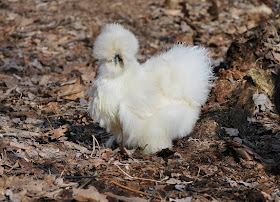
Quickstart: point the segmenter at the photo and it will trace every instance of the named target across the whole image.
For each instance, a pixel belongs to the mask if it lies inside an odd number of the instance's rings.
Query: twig
[[[95,143],[96,143],[99,149],[99,153],[100,151],[100,145],[98,141],[97,140],[94,135],[92,135],[93,141],[93,149],[91,153],[90,157],[93,158],[93,156],[95,149]]]
[[[92,135],[94,140],[96,143],[99,149],[99,153],[100,151],[100,145],[98,141],[94,135]]]
[[[58,45],[65,46],[69,44],[70,43],[72,43],[78,41],[79,42],[80,41],[85,42],[90,39],[87,37],[76,37],[78,38],[71,39],[67,41],[59,43]]]
[[[54,129],[49,119],[47,118],[49,117],[46,117],[49,124],[50,124],[51,130],[55,130]]]
[[[92,151],[90,157],[93,158],[93,155],[95,151],[95,144],[94,135],[92,135],[93,139],[93,143],[91,144],[93,144],[92,148],[93,146]]]
[[[115,165],[127,176],[130,178],[135,178],[131,176],[127,173],[121,168],[120,167],[119,165],[115,164],[113,165]]]
[[[165,183],[169,184],[169,183],[161,181],[150,179],[135,177],[133,177],[124,171],[119,165],[115,164],[114,165],[116,166],[128,177],[132,179],[137,180],[150,181],[160,183]]]
[[[199,175],[201,170],[199,166],[199,169],[196,177],[198,178]]]
[[[93,180],[93,178],[91,178],[87,180],[84,184],[79,187],[81,189],[90,184]]]
[[[65,171],[65,168],[64,168],[59,177],[60,179],[62,177]]]
[[[19,164],[18,163],[19,161],[17,159],[16,163],[6,172],[9,172],[15,168],[18,167]]]
[[[78,179],[89,178],[93,179],[97,177],[95,176],[71,176],[65,175],[59,176],[61,175],[56,175],[57,177],[61,177],[65,179]]]
[[[153,198],[153,195],[152,194],[148,194],[148,193],[137,190],[126,186],[120,184],[114,181],[113,182],[114,184],[118,186],[128,190],[131,191],[141,194],[147,196],[152,196]],[[160,199],[162,198],[160,198],[155,196],[155,198]]]
[[[198,167],[199,169],[195,179],[196,182],[198,178],[201,170],[200,167]]]

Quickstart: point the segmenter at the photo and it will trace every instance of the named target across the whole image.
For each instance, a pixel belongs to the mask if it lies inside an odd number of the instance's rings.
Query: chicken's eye
[[[119,55],[115,55],[114,60],[117,64],[118,63],[122,61],[122,59]]]

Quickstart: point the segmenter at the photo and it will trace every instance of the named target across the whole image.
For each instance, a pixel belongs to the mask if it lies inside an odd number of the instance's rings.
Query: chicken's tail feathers
[[[187,88],[185,89],[186,94],[185,94],[188,98],[192,98],[194,104],[195,103],[196,103],[201,106],[205,103],[208,98],[211,88],[215,86],[214,82],[216,78],[213,72],[213,68],[211,60],[210,51],[206,48],[202,46],[185,46],[184,48],[182,47],[178,47],[182,49],[185,49],[185,55],[190,55],[190,58],[192,58],[187,65],[186,69],[187,69],[191,70],[190,75],[194,72],[193,76],[197,77],[197,81],[193,82],[187,84],[192,86],[192,88]],[[176,46],[182,46],[180,43],[179,45],[175,45],[174,48],[176,48]],[[186,77],[189,77],[188,72],[186,72]],[[194,93],[189,93],[192,92]],[[189,96],[192,95],[194,96]]]
[[[197,106],[203,105],[206,101],[211,88],[213,85],[213,81],[215,78],[213,73],[213,69],[211,65],[211,58],[209,53],[207,49],[203,47],[199,46],[186,46],[182,44],[176,44],[168,51],[150,59],[145,63],[143,65],[145,69],[155,75],[158,75],[159,83],[160,88],[163,89],[165,95],[172,98],[181,100],[185,100]]]

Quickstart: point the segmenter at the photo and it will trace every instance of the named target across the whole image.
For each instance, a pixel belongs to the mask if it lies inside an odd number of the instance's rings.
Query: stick
[[[95,150],[95,143],[96,143],[99,149],[99,153],[100,151],[100,147],[99,143],[95,137],[96,136],[92,135],[93,141],[93,148],[92,152],[90,156],[92,159],[93,155],[93,154]]]
[[[175,184],[173,183],[166,182],[162,180],[161,181],[150,179],[144,178],[134,177],[125,172],[120,166],[115,163],[113,164],[118,167],[120,171],[122,171],[125,175],[131,179],[135,180],[139,180],[148,181],[159,183],[171,184]],[[182,183],[185,184],[189,184],[193,183],[193,181],[189,181],[189,182]],[[197,175],[199,175],[200,171],[200,167],[198,173]]]
[[[149,194],[145,192],[140,191],[129,187],[122,185],[114,181],[113,182],[114,184],[118,186],[128,190],[131,191],[141,194],[147,196],[154,196],[151,194]],[[154,197],[160,199],[162,198],[156,197]]]
[[[9,172],[13,170],[13,169],[19,166],[18,161],[19,163],[18,159],[15,164],[6,172]]]
[[[51,130],[55,130],[54,129],[49,119],[47,118],[49,117],[46,117],[49,124],[50,124]]]
[[[93,158],[93,155],[95,151],[95,144],[94,135],[92,135],[93,139],[93,144],[92,142],[93,146],[92,151],[90,157]]]
[[[137,180],[150,181],[160,183],[167,183],[165,182],[156,180],[143,178],[135,177],[133,177],[127,173],[121,168],[120,167],[119,165],[115,164],[113,165],[115,165],[128,177],[132,179]]]

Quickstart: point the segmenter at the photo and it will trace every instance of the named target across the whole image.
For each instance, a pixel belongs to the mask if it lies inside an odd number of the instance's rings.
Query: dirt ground
[[[275,104],[279,103],[279,92],[273,86],[280,86],[280,73],[276,73],[280,67],[280,3],[276,0],[165,0],[118,0],[114,1],[94,0],[5,0],[0,2],[0,190],[0,201],[194,201],[280,201],[280,133],[279,116],[276,112]],[[144,155],[140,149],[123,153],[118,148],[114,150],[104,147],[104,143],[110,136],[88,116],[87,109],[90,99],[90,88],[95,77],[97,68],[97,62],[92,55],[93,42],[103,26],[112,22],[121,23],[135,34],[139,40],[140,48],[137,58],[141,62],[169,48],[178,41],[184,42],[188,45],[202,45],[209,49],[216,78],[214,87],[207,103],[202,109],[201,117],[191,135],[174,142],[174,147],[149,155]]]

